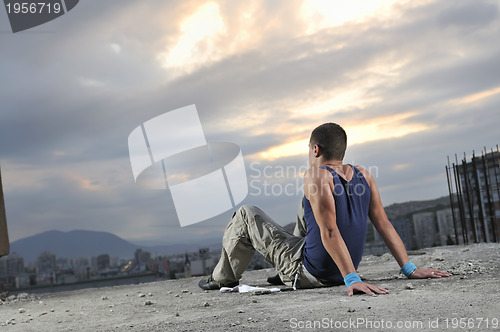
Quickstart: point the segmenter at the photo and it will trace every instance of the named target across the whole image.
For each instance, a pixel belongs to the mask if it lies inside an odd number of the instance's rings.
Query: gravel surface
[[[500,270],[500,243],[462,246],[450,246],[425,249],[410,253],[410,258],[418,267],[433,267],[454,273],[452,277],[443,279],[409,280],[399,275],[397,264],[391,255],[365,256],[358,271],[366,281],[387,288],[392,293],[380,296],[356,295],[348,298],[345,286],[271,293],[260,295],[252,293],[221,293],[217,291],[203,291],[196,285],[200,277],[175,280],[161,281],[136,285],[100,288],[36,295],[25,293],[10,296],[0,302],[0,331],[260,331],[331,330],[354,331],[374,330],[383,331],[438,331],[442,330],[469,331],[500,330],[499,274]],[[245,272],[241,284],[270,287],[265,280],[275,272],[271,269]]]

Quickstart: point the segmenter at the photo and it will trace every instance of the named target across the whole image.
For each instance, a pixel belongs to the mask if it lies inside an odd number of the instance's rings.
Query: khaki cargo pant
[[[223,284],[238,282],[250,262],[256,250],[262,254],[268,263],[274,265],[285,285],[301,288],[324,287],[318,280],[305,270],[302,264],[302,250],[305,244],[305,237],[292,235],[281,226],[275,222],[259,208],[252,206],[243,206],[235,212],[224,233],[223,240],[223,247],[220,260],[215,267],[212,275],[215,280]]]

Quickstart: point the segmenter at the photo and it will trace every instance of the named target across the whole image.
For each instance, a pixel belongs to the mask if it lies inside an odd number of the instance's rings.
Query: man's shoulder
[[[353,167],[363,174],[364,177],[368,179],[369,178],[371,178],[371,173],[364,167],[360,165],[356,165]]]
[[[354,167],[361,173],[370,187],[375,183],[375,181],[369,170],[364,167],[360,165],[355,165]]]
[[[332,178],[332,175],[330,171],[326,169],[319,167],[311,167],[305,172],[304,177],[311,180],[324,179],[324,178],[328,179]]]
[[[333,184],[333,177],[331,173],[327,170],[319,167],[311,167],[305,172],[304,177],[304,192],[307,199],[309,199],[309,193],[319,193],[318,188],[322,188],[326,184]]]

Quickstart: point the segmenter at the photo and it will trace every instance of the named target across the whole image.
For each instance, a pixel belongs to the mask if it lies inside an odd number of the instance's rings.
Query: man
[[[346,284],[348,295],[352,296],[356,291],[368,294],[387,294],[388,290],[361,281],[356,271],[362,257],[366,235],[366,224],[368,216],[387,245],[401,268],[401,272],[410,278],[436,278],[447,277],[452,274],[432,269],[417,269],[408,258],[404,245],[385,213],[375,181],[367,170],[359,166],[354,167],[342,162],[347,145],[347,137],[344,130],[338,124],[327,123],[318,127],[312,132],[309,145],[309,161],[310,167],[304,176],[304,196],[303,200],[305,225],[300,228],[307,230],[305,237],[295,236],[290,234],[258,208],[249,206],[243,206],[235,212],[224,233],[221,257],[211,276],[199,282],[199,286],[206,290],[237,286],[256,249],[260,252],[268,262],[274,265],[282,282],[295,288],[307,288]]]

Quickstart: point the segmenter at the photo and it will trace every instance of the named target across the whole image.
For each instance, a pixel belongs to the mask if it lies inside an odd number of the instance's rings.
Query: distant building
[[[209,248],[201,248],[196,254],[196,252],[184,255],[182,264],[183,268],[182,270],[177,267],[179,265],[173,256],[167,262],[167,271],[171,271],[171,277],[180,278],[184,278],[192,276],[198,276],[209,275],[213,270],[220,257],[216,254],[209,251]],[[250,270],[251,268],[250,264],[249,266]]]
[[[413,225],[415,232],[415,239],[416,249],[432,247],[438,245],[436,240],[437,234],[436,224],[435,217],[435,213],[431,212],[423,212],[421,213],[417,213],[412,216]]]
[[[487,153],[483,151],[481,157],[477,156],[473,153],[471,160],[467,161],[465,155],[460,163],[456,157],[454,163],[446,167],[450,200],[452,207],[452,218],[455,230],[455,236],[459,243],[478,242],[498,242],[500,239],[500,153],[497,145],[497,150]]]
[[[89,258],[81,257],[73,257],[68,259],[69,261],[69,265],[74,269],[85,269],[90,265],[90,261]]]
[[[402,240],[406,248],[409,250],[414,248],[414,239],[411,222],[407,219],[394,219],[396,220],[391,220],[391,222]]]
[[[207,258],[200,260],[195,260],[191,261],[191,267],[192,275],[194,276],[198,276],[209,275],[213,269],[214,269],[216,264],[219,260],[213,257],[207,257]]]
[[[93,274],[97,273],[98,269],[97,258],[97,256],[91,256],[89,259],[89,261],[90,273]]]
[[[56,256],[50,252],[44,251],[38,258],[36,262],[36,271],[37,269],[36,278],[36,284],[39,285],[56,284],[56,268],[57,270],[56,261]]]
[[[150,265],[150,270],[155,272],[160,276],[164,278],[170,278],[169,262],[168,258],[160,256],[155,257],[155,258]]]
[[[108,270],[110,267],[110,256],[107,254],[102,254],[97,257],[97,263],[98,271]]]
[[[123,263],[126,264],[126,262],[125,260],[120,258],[116,256],[110,258],[110,266],[113,267],[117,267]]]
[[[3,256],[5,257],[0,258],[0,275],[13,276],[19,276],[25,272],[24,258],[16,253],[13,253],[8,256]]]
[[[146,270],[150,263],[152,263],[151,253],[148,252],[141,249],[137,249],[134,254],[136,269],[141,270]]]
[[[365,254],[380,254],[388,252],[388,248],[380,235],[376,230],[373,224],[368,219],[367,228],[367,235],[365,247]],[[389,220],[402,240],[407,250],[414,249],[415,245],[414,234],[412,227],[412,223],[407,219],[401,219]]]
[[[396,231],[402,240],[407,250],[411,250],[436,246],[443,246],[457,243],[455,237],[451,209],[450,208],[440,210],[415,213],[411,216],[411,220],[404,218],[389,221],[393,224]],[[376,230],[372,223],[368,221],[367,230],[367,242],[365,246],[365,254],[374,254],[376,255],[388,252],[388,249],[379,233]]]
[[[36,266],[38,274],[39,273],[50,273],[55,271],[56,269],[56,258],[55,254],[50,253],[52,252],[44,251],[38,258],[36,262]]]
[[[454,225],[452,216],[453,214],[451,209],[445,209],[436,212],[437,222],[439,234],[439,238],[437,242],[441,245],[451,245],[459,243],[457,238],[456,238]],[[458,225],[458,232],[460,232],[460,226]]]
[[[201,269],[199,272],[196,268],[195,274],[198,275],[206,275],[210,274],[214,267],[214,266],[213,262],[209,262],[210,257],[210,253],[209,248],[200,248],[199,251],[199,256],[201,264]]]
[[[0,257],[0,290],[4,290],[28,286],[30,281],[29,276],[25,271],[24,258],[16,253],[13,253],[8,256]]]
[[[367,225],[367,233],[364,251],[364,255],[380,255],[388,251],[388,250],[380,235],[376,230],[374,226],[368,218]]]
[[[56,265],[58,270],[66,270],[70,268],[69,263],[69,259],[67,258],[57,258],[56,261]]]

